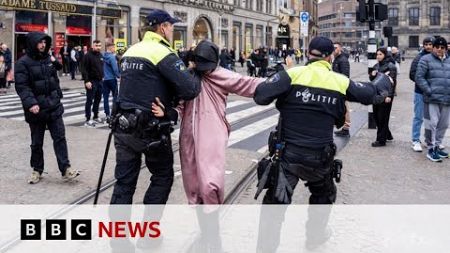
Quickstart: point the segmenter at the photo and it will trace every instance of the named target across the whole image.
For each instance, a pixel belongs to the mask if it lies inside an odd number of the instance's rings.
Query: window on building
[[[431,7],[430,10],[430,25],[440,25],[441,13],[441,8],[439,7]]]
[[[388,13],[388,25],[393,26],[398,26],[398,8],[389,8]]]
[[[290,7],[289,4],[289,0],[278,0],[278,6],[283,8],[287,8],[286,9]]]
[[[409,36],[409,48],[418,48],[419,46],[419,36]]]
[[[255,48],[259,48],[263,46],[264,41],[263,32],[263,27],[257,27],[256,30],[256,43]]]
[[[391,36],[389,41],[389,45],[387,45],[392,47],[393,46],[398,47],[398,36]]]
[[[412,26],[418,26],[419,24],[419,8],[414,7],[409,9],[409,25]]]
[[[250,9],[254,8],[253,7],[253,0],[245,0],[245,8]]]
[[[266,13],[271,14],[272,14],[272,0],[268,0],[264,1],[266,2]]]
[[[256,10],[260,12],[262,12],[263,8],[263,0],[256,0]]]

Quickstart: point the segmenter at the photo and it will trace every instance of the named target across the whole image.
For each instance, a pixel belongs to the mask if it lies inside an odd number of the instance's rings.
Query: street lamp
[[[223,45],[221,44],[222,28],[222,17],[224,13],[222,10],[219,10],[219,21],[218,25],[219,23],[218,32],[218,39],[219,47],[222,48],[223,48]]]
[[[338,11],[339,15],[339,27],[340,41],[338,42],[342,43],[342,34],[343,30],[342,21],[343,20],[342,16],[342,12],[343,8],[342,3],[340,3],[340,7]]]

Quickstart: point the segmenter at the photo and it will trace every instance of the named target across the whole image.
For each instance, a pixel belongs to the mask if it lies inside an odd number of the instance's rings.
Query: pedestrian
[[[69,73],[70,67],[70,55],[71,49],[70,49],[68,44],[67,41],[65,41],[63,47],[61,47],[59,53],[62,60],[63,68],[63,76],[65,76]]]
[[[4,56],[0,54],[0,94],[6,94],[7,92],[6,87],[7,89],[7,81],[6,79],[8,70],[7,65],[6,65]]]
[[[259,52],[258,60],[260,63],[260,67],[259,71],[258,76],[259,77],[263,78],[266,77],[267,73],[267,69],[269,64],[269,58],[267,54],[267,50],[265,49],[261,49]]]
[[[145,154],[145,163],[152,174],[149,187],[145,194],[143,204],[165,204],[168,199],[174,179],[173,156],[170,133],[170,119],[177,115],[170,115],[158,120],[151,111],[152,105],[158,96],[165,108],[170,108],[176,103],[175,99],[190,100],[196,97],[200,91],[200,78],[187,68],[171,46],[173,38],[174,24],[181,21],[170,16],[165,10],[155,9],[147,17],[146,32],[142,41],[130,47],[123,56],[121,66],[121,81],[117,103],[117,109],[113,112],[117,116],[121,115],[119,120],[114,121],[114,138],[116,153],[115,177],[116,181],[110,204],[131,204],[141,167],[141,155]]]
[[[299,64],[300,63],[300,59],[302,56],[301,50],[300,49],[296,49],[295,52],[295,56],[296,64]]]
[[[70,52],[70,68],[71,80],[76,80],[75,77],[76,71],[77,73],[78,62],[77,58],[78,50],[78,46],[77,48],[76,46],[72,48]]]
[[[180,155],[183,183],[189,204],[223,204],[224,199],[225,173],[225,156],[229,133],[231,131],[230,126],[226,119],[226,104],[228,95],[232,93],[246,97],[252,97],[258,84],[262,83],[265,79],[244,76],[219,66],[219,49],[215,44],[207,40],[203,40],[197,46],[194,52],[195,57],[195,70],[202,75],[202,92],[193,100],[184,102],[181,106],[177,107],[178,112],[172,115],[182,115],[182,121],[180,129]],[[153,109],[160,116],[165,116],[163,111],[158,105],[153,105]]]
[[[424,108],[425,130],[425,140],[428,149],[427,158],[434,162],[441,162],[443,158],[448,158],[448,152],[441,148],[442,142],[449,124],[450,114],[450,85],[450,57],[446,54],[447,46],[447,41],[442,37],[437,37],[433,43],[433,52],[422,57],[418,64],[416,72],[416,83],[423,92]]]
[[[418,64],[421,58],[426,55],[433,51],[433,47],[434,37],[428,37],[423,40],[423,48],[415,58],[411,64],[409,76],[411,81],[415,82],[414,97],[414,114],[412,126],[412,149],[416,152],[422,152],[422,147],[421,143],[420,138],[421,129],[423,121],[423,113],[424,109],[423,94],[422,90],[419,87],[416,81],[416,72]]]
[[[333,57],[334,57],[332,68],[334,72],[342,74],[349,78],[350,78],[350,66],[349,61],[345,54],[343,53],[342,48],[342,44],[338,42],[335,42],[334,45]],[[350,124],[351,126],[350,110],[348,102],[346,100],[345,105],[345,110],[346,108],[345,117],[345,122],[343,126],[340,130],[333,132],[338,136],[345,137],[349,137],[350,135]]]
[[[392,57],[395,62],[395,65],[397,69],[397,73],[400,74],[401,55],[401,54],[397,47],[392,47]]]
[[[245,54],[242,50],[239,55],[239,63],[241,64],[241,68],[245,67],[244,66],[245,60],[246,62],[245,55]]]
[[[379,147],[386,146],[386,141],[392,141],[393,137],[391,132],[389,128],[390,114],[391,113],[394,94],[391,94],[385,98],[384,102],[379,104],[373,105],[373,111],[377,128],[377,134],[376,141],[371,144],[372,147]],[[379,48],[376,53],[377,53],[377,59],[378,63],[373,67],[374,69],[370,75],[371,80],[375,78],[378,73],[383,73],[389,75],[394,81],[394,91],[397,81],[397,75],[396,68],[390,57],[386,48]]]
[[[448,42],[447,43],[447,55],[450,55],[450,41]]]
[[[2,43],[1,42],[0,51],[0,55],[3,55],[4,57],[4,61],[6,65],[7,73],[6,71],[6,76],[7,88],[9,88],[10,87],[12,82],[14,82],[14,74],[12,70],[12,55],[10,50],[7,45],[8,44]]]
[[[359,50],[355,52],[355,58],[354,62],[360,62],[360,54]]]
[[[115,54],[115,45],[112,43],[106,43],[106,51],[104,55],[104,73],[103,90],[103,94],[104,110],[106,117],[106,122],[110,123],[110,117],[109,96],[112,92],[113,99],[113,103],[115,103],[117,98],[118,89],[117,84],[117,80],[120,76],[118,65]]]
[[[53,140],[53,146],[57,159],[58,167],[62,175],[64,180],[71,180],[80,174],[78,170],[72,169],[68,157],[68,152],[65,134],[65,128],[62,116],[64,109],[61,100],[63,95],[61,90],[57,73],[62,67],[55,57],[49,55],[49,49],[51,45],[51,37],[46,34],[38,32],[30,32],[26,38],[28,47],[27,54],[17,61],[15,68],[15,79],[16,83],[15,88],[17,93],[21,99],[26,121],[29,125],[31,132],[31,159],[30,164],[33,170],[31,176],[28,181],[31,185],[39,182],[42,176],[44,169],[44,160],[43,145],[45,130],[48,129]]]
[[[95,127],[97,123],[102,123],[102,121],[99,117],[99,105],[101,101],[104,72],[103,68],[104,62],[103,56],[101,53],[102,43],[98,40],[94,40],[93,45],[89,52],[83,57],[83,62],[84,80],[86,92],[85,115],[86,121],[84,126],[89,127]],[[94,115],[91,121],[91,111]]]
[[[231,70],[232,59],[231,56],[226,48],[225,48],[221,50],[220,57],[220,66],[229,70]]]
[[[82,50],[80,51],[79,52],[78,60],[79,62],[79,70],[81,74],[81,80],[83,81],[85,80],[84,73],[83,59],[84,57],[89,51],[87,46],[83,46]]]
[[[310,41],[308,53],[310,61],[304,66],[290,68],[286,71],[279,72],[261,84],[256,89],[254,99],[257,104],[268,105],[276,99],[276,108],[280,111],[281,127],[276,130],[281,131],[281,139],[276,143],[285,143],[284,148],[281,152],[281,159],[277,175],[273,175],[279,180],[270,184],[263,200],[263,204],[289,204],[295,187],[300,179],[307,181],[307,185],[311,193],[309,204],[333,204],[336,199],[336,187],[333,181],[333,171],[332,167],[336,148],[333,142],[333,125],[342,126],[344,122],[345,106],[345,100],[367,104],[382,102],[392,85],[392,81],[385,74],[380,74],[372,83],[354,82],[345,76],[332,71],[331,56],[334,50],[332,41],[325,37],[315,37]],[[288,61],[288,67],[292,67],[292,61]],[[272,144],[268,149],[273,150]]]

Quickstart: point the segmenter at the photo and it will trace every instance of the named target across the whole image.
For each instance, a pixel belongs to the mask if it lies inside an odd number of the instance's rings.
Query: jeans
[[[43,146],[45,131],[47,126],[50,133],[53,140],[53,146],[55,154],[57,159],[58,167],[62,175],[64,175],[67,168],[71,166],[68,157],[68,152],[66,139],[65,134],[65,128],[64,123],[62,117],[59,117],[58,119],[35,123],[28,123],[31,131],[31,138],[32,142],[30,146],[31,148],[31,155],[30,164],[35,170],[42,174],[44,170],[44,159]]]
[[[90,89],[86,89],[86,97],[85,112],[85,116],[87,121],[91,119],[91,110],[94,114],[94,119],[98,118],[99,106],[101,100],[102,92],[102,81],[92,81],[92,88]]]
[[[112,79],[110,80],[104,80],[103,83],[103,90],[102,88],[104,107],[104,111],[106,116],[110,116],[109,96],[109,95],[112,91],[113,101],[113,103],[115,103],[117,98],[118,91],[117,86],[117,79]]]
[[[424,108],[423,95],[418,93],[414,93],[414,115],[412,127],[412,140],[413,142],[418,141],[420,141],[420,136],[421,128],[423,121]]]

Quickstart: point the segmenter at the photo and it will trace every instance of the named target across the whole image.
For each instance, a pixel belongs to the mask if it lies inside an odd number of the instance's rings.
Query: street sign
[[[310,17],[308,12],[300,12],[300,30],[301,36],[307,37],[308,36],[309,20]]]
[[[308,22],[309,20],[309,13],[307,12],[301,12],[300,17],[301,21],[304,22]]]

